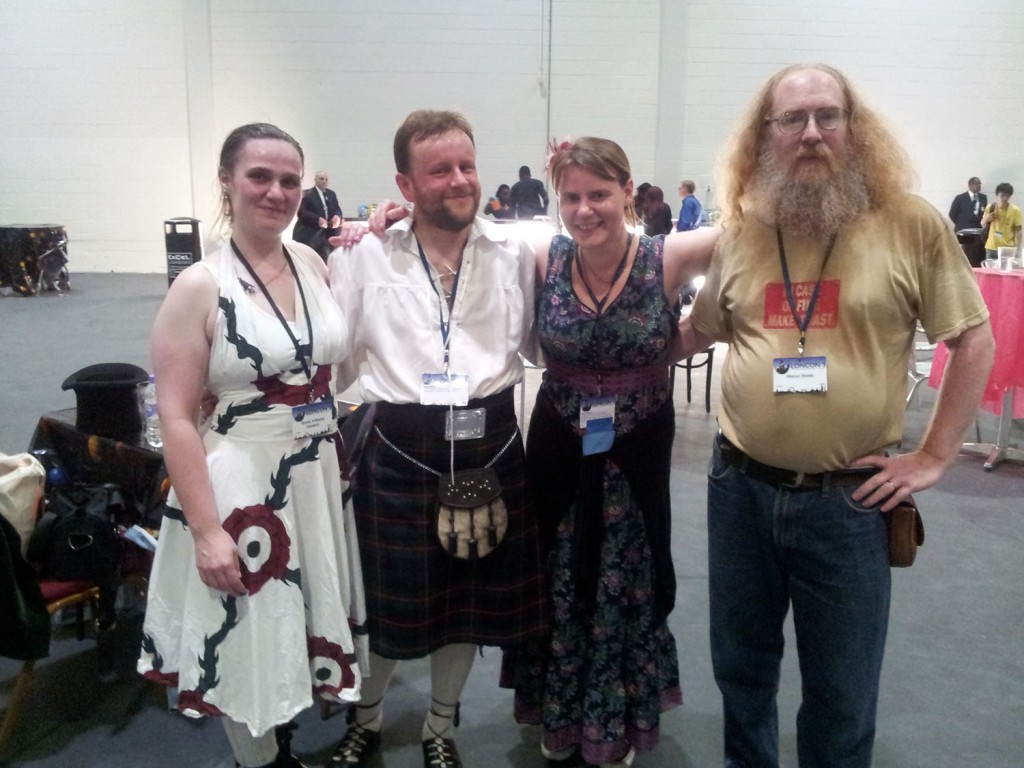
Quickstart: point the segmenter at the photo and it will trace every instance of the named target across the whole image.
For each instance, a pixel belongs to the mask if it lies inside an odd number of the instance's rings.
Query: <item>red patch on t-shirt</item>
[[[797,327],[786,293],[785,284],[781,283],[768,283],[765,290],[765,304],[764,327],[768,329],[791,329]],[[838,324],[840,281],[836,280],[822,281],[808,328],[835,328]],[[814,281],[792,283],[793,295],[797,316],[802,322],[806,314],[816,285]]]

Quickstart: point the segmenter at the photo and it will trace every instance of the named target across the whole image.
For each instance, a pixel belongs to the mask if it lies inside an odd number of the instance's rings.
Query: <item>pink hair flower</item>
[[[549,173],[562,154],[572,149],[573,143],[570,137],[566,137],[560,141],[553,137],[549,143],[546,160],[545,171]]]

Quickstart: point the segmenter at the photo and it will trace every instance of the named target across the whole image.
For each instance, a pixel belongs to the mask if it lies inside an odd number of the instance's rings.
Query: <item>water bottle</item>
[[[144,391],[143,408],[145,427],[145,438],[148,445],[154,448],[161,448],[163,444],[160,423],[158,414],[155,384],[155,376],[151,373]]]

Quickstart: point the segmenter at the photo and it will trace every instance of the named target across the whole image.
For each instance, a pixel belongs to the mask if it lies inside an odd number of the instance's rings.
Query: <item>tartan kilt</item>
[[[388,659],[420,658],[443,646],[456,643],[508,647],[544,635],[547,629],[547,596],[542,566],[537,514],[525,480],[525,459],[511,388],[497,395],[469,402],[468,408],[486,407],[486,432],[483,438],[455,441],[455,470],[479,468],[490,462],[515,432],[516,438],[494,465],[502,486],[502,497],[509,513],[506,537],[492,553],[476,561],[459,560],[446,553],[437,537],[437,494],[440,477],[417,466],[386,444],[376,430],[409,456],[445,475],[451,467],[450,444],[444,437],[446,406],[377,404],[376,416],[352,482],[353,500],[364,579],[370,650]]]

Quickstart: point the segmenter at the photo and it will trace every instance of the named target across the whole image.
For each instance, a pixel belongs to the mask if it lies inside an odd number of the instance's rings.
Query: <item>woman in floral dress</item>
[[[679,289],[705,269],[718,232],[713,230],[674,234],[665,240],[632,233],[636,222],[629,162],[619,145],[606,139],[584,138],[556,149],[550,168],[562,219],[571,237],[557,236],[538,255],[538,271],[545,281],[538,300],[537,327],[547,366],[531,419],[527,445],[528,465],[542,521],[549,526],[552,635],[543,648],[509,650],[505,656],[503,684],[517,688],[516,715],[520,722],[543,723],[542,752],[553,764],[630,765],[634,755],[657,745],[660,713],[681,703],[675,640],[665,621],[675,600],[675,578],[670,551],[669,473],[675,421],[669,374],[679,321]]]
[[[281,243],[300,201],[304,154],[295,139],[273,125],[253,124],[235,129],[223,144],[219,173],[224,216],[231,226],[230,241],[176,278],[153,326],[153,354],[165,458],[172,485],[152,573],[139,669],[146,677],[179,688],[178,709],[188,716],[220,715],[239,766],[300,766],[275,731],[312,703],[313,693],[341,701],[357,700],[366,655],[361,574],[351,512],[343,508],[331,369],[349,350],[347,327],[326,285],[326,269],[320,257],[306,246]],[[205,390],[217,399],[215,411],[201,429],[197,422]]]

